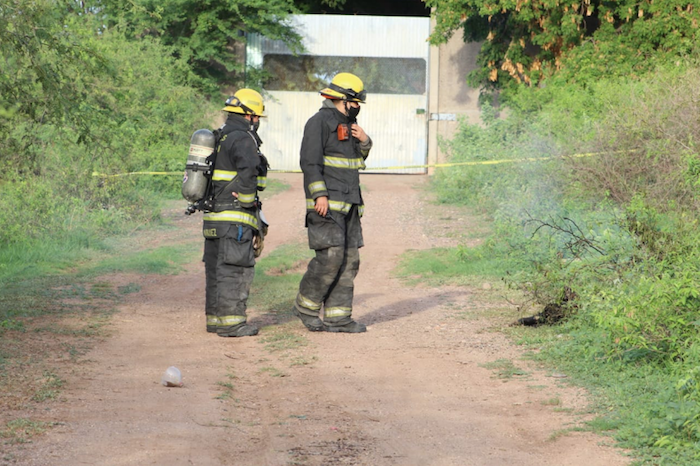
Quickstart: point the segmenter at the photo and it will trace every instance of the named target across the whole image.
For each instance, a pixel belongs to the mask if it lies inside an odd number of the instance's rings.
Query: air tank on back
[[[202,129],[195,131],[192,135],[182,188],[182,196],[192,204],[200,200],[205,196],[209,180],[208,172],[210,168],[207,158],[215,151],[215,136],[213,132],[207,129]]]

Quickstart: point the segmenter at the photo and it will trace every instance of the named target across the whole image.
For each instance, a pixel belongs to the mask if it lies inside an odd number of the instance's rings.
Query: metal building
[[[248,69],[261,69],[271,76],[265,87],[267,120],[261,126],[260,131],[264,144],[262,148],[274,169],[287,170],[299,170],[299,152],[305,123],[320,107],[323,99],[319,94],[336,73],[342,71],[354,73],[364,81],[368,96],[357,121],[373,139],[374,146],[367,163],[367,172],[396,173],[426,173],[425,167],[403,168],[408,166],[425,165],[428,157],[428,109],[430,48],[428,41],[430,30],[430,17],[389,17],[333,15],[296,15],[292,19],[298,31],[303,35],[304,53],[296,56],[280,41],[272,41],[260,35],[249,35],[246,51],[246,65]]]

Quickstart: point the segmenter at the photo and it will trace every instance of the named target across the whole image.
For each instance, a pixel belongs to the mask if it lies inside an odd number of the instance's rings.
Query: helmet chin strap
[[[254,119],[255,114],[247,114],[243,116],[249,121],[249,129],[252,131],[256,131]]]

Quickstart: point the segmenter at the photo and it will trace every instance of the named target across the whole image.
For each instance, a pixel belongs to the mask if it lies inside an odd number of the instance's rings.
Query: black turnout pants
[[[322,318],[328,326],[341,326],[351,322],[354,287],[354,280],[358,272],[360,263],[359,248],[363,246],[363,241],[358,206],[354,204],[347,214],[332,212],[324,218],[314,212],[310,212],[306,215],[310,248],[315,250],[315,257],[309,262],[307,270],[301,281],[295,304],[298,311],[317,318],[323,308]]]

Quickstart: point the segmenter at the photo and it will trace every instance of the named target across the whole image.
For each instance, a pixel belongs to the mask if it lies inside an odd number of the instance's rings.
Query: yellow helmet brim
[[[324,89],[319,92],[323,97],[331,99],[346,100],[351,102],[366,103],[365,101],[358,98],[353,98],[345,95],[341,93],[329,88]]]
[[[223,111],[231,113],[235,113],[243,115],[250,115],[257,116],[265,118],[268,115],[262,114],[258,115],[253,113],[254,114],[247,113],[240,107],[226,106],[221,110]]]
[[[324,89],[319,92],[325,97],[335,99],[344,99],[346,96],[336,91],[329,88]]]

